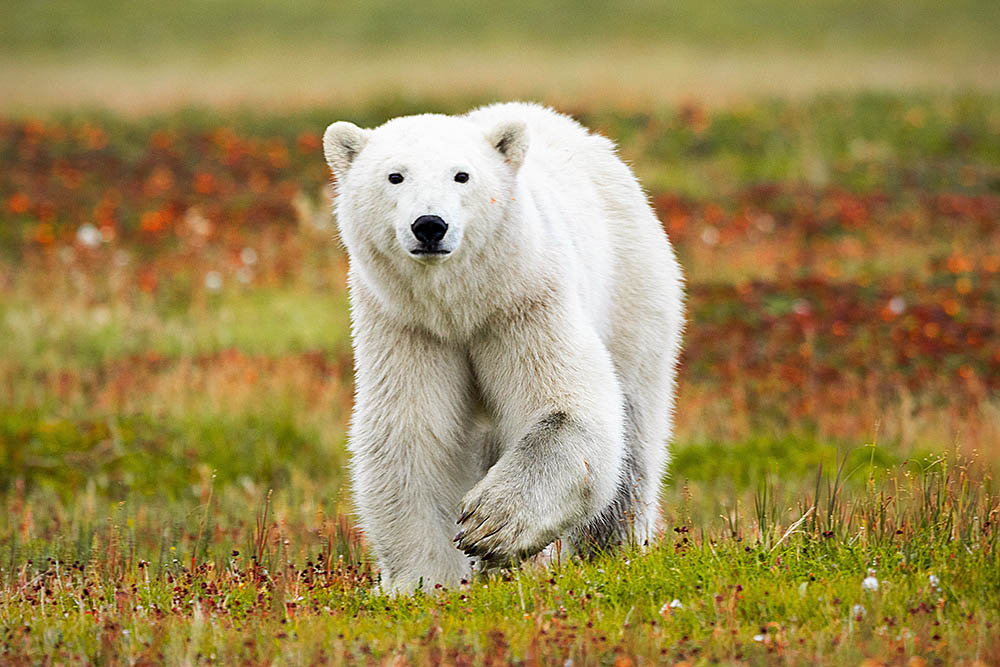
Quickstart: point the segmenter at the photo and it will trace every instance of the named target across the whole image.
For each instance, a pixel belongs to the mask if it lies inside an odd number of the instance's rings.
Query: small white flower
[[[709,246],[713,246],[718,244],[720,239],[720,234],[718,229],[713,226],[706,226],[702,231],[700,237],[703,243]]]
[[[863,580],[862,585],[863,590],[873,592],[878,591],[879,587],[879,582],[875,575],[875,570],[870,568],[869,568],[867,577]]]
[[[761,634],[757,634],[753,636],[753,640],[757,642],[764,642],[765,638],[765,635]]]
[[[852,608],[852,616],[858,617],[862,617],[866,615],[866,610],[864,606],[860,604],[855,604]]]
[[[221,289],[222,285],[222,275],[217,271],[210,271],[205,274],[204,283],[206,288],[211,291],[217,291]]]
[[[82,245],[89,247],[96,247],[102,242],[102,236],[99,230],[93,224],[85,223],[78,228],[76,234],[77,241]]]
[[[664,616],[669,615],[675,609],[679,609],[683,608],[683,604],[681,603],[679,599],[673,599],[670,603],[665,603],[660,607],[659,613]]]
[[[258,256],[256,250],[251,247],[244,247],[240,253],[240,258],[242,263],[249,266],[254,264],[257,262]]]
[[[929,574],[929,580],[930,584],[933,589],[938,590],[940,587],[940,582],[938,577],[934,574]]]
[[[896,315],[900,315],[905,309],[906,303],[902,296],[894,296],[889,300],[888,305],[889,311]]]

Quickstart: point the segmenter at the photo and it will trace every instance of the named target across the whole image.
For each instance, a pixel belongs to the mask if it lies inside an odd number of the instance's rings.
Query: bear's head
[[[488,242],[504,219],[506,207],[512,198],[517,171],[525,159],[528,145],[527,127],[520,121],[505,122],[486,131],[466,118],[429,114],[396,118],[375,129],[363,129],[346,121],[331,123],[324,135],[324,153],[337,182],[336,214],[341,235],[352,257],[370,253],[428,264],[437,263]]]

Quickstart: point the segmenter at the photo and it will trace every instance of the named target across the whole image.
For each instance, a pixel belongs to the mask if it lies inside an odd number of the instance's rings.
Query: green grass
[[[465,0],[440,0],[410,5],[386,2],[341,2],[334,6],[317,0],[250,3],[228,0],[207,3],[190,0],[169,3],[92,0],[84,4],[42,3],[18,0],[9,3],[0,36],[3,52],[71,55],[96,54],[148,58],[189,48],[207,56],[266,46],[305,48],[334,44],[341,48],[435,50],[458,44],[509,44],[514,40],[541,41],[557,47],[587,41],[681,41],[723,49],[770,48],[776,41],[798,49],[827,49],[847,46],[869,49],[992,49],[1000,16],[995,3],[973,0],[949,3],[915,0],[902,4],[884,0],[862,3],[849,0],[822,0],[806,4],[785,0],[666,3],[643,0],[619,4],[557,0],[540,4],[519,0],[490,8]]]
[[[147,415],[111,416],[104,420],[72,419],[25,410],[0,413],[0,491],[8,493],[21,483],[29,493],[54,494],[63,502],[72,504],[75,493],[90,486],[105,500],[118,501],[137,498],[154,499],[167,502],[190,499],[194,488],[209,470],[221,486],[237,485],[246,479],[270,487],[286,487],[298,473],[322,480],[334,490],[343,484],[344,457],[341,442],[322,437],[315,429],[297,422],[291,405],[249,415],[225,417],[216,414],[153,418]],[[309,461],[325,461],[326,465],[308,466]]]
[[[38,302],[27,295],[6,299],[0,305],[0,333],[5,353],[26,363],[24,371],[63,369],[89,369],[134,356],[152,354],[169,358],[211,356],[234,348],[245,354],[277,357],[312,352],[342,356],[350,354],[349,327],[346,294],[342,288],[332,291],[267,288],[247,289],[232,288],[222,295],[211,294],[202,304],[192,304],[189,299],[190,285],[182,280],[171,285],[170,290],[184,293],[182,304],[171,303],[171,299],[140,299],[130,302],[113,302],[97,308],[87,301],[53,304],[53,310],[41,310]]]
[[[979,187],[997,189],[995,165],[1000,163],[1000,142],[997,138],[996,100],[976,92],[949,96],[922,94],[897,95],[868,92],[855,95],[822,95],[794,103],[777,99],[756,100],[711,113],[711,122],[707,122],[708,112],[696,104],[686,108],[668,107],[669,112],[584,116],[583,122],[599,126],[621,143],[624,156],[634,162],[646,188],[682,192],[695,197],[710,197],[758,183],[797,182],[820,186],[838,185],[853,191],[906,191],[918,183],[922,191],[961,188],[960,168],[974,166],[984,177]]]

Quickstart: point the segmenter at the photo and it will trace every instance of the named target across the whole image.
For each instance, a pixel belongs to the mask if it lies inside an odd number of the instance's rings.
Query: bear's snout
[[[412,251],[417,254],[447,254],[448,250],[439,248],[439,243],[444,237],[448,229],[448,225],[441,217],[434,215],[421,215],[411,224],[411,230],[413,234],[420,243],[420,247]]]

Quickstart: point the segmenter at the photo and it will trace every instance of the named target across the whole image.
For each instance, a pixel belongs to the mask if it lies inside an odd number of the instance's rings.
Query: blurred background
[[[341,118],[372,126],[398,114],[425,111],[461,112],[479,103],[522,97],[552,104],[615,140],[643,181],[688,274],[689,311],[671,476],[664,493],[668,522],[714,521],[771,483],[776,506],[789,517],[818,474],[844,464],[843,483],[858,488],[895,470],[921,469],[958,455],[994,471],[1000,456],[1000,4],[994,1],[778,0],[483,3],[431,0],[424,3],[212,0],[51,2],[6,0],[0,25],[0,499],[0,548],[24,558],[61,549],[85,558],[102,527],[117,525],[141,554],[222,554],[251,538],[254,511],[273,488],[271,510],[295,548],[309,548],[325,530],[346,554],[362,548],[351,526],[343,447],[353,388],[343,252],[336,238],[320,138],[327,123]]]
[[[988,0],[935,1],[847,0],[721,0],[717,2],[634,0],[613,3],[577,1],[482,3],[460,0],[430,0],[420,3],[300,0],[276,1],[211,0],[43,2],[36,0],[8,0],[0,33],[2,104],[11,109],[87,104],[139,113],[185,104],[240,105],[271,108],[352,103],[375,97],[421,99],[467,95],[493,98],[532,97],[565,104],[608,102],[628,108],[694,97],[704,101],[727,101],[766,94],[799,96],[832,89],[996,88],[1000,59],[996,45],[1000,8]]]

